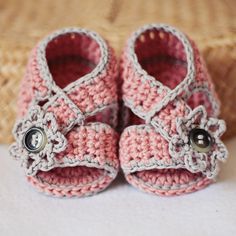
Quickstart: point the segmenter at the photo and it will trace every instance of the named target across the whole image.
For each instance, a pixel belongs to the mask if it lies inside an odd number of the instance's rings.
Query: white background
[[[206,236],[210,235],[219,236],[236,236],[236,138],[227,142],[227,145],[230,151],[230,157],[227,163],[223,165],[222,171],[217,183],[205,189],[198,192],[178,197],[159,197],[141,192],[128,185],[121,174],[107,190],[97,195],[81,199],[60,199],[46,196],[35,191],[25,180],[22,169],[19,167],[19,163],[11,159],[8,154],[6,146],[0,146],[0,236],[26,236],[30,235],[35,236],[46,236],[50,235],[54,236],[84,236],[88,235],[105,236],[107,235],[112,236],[120,235],[124,236],[169,235],[180,236]]]

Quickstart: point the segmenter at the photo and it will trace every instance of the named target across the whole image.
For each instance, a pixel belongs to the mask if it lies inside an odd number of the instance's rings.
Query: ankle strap
[[[74,125],[82,123],[86,118],[96,115],[96,114],[109,107],[113,108],[117,106],[117,88],[116,83],[117,73],[117,66],[113,51],[100,36],[93,32],[84,29],[72,28],[57,31],[48,36],[38,44],[36,48],[32,52],[25,77],[23,82],[23,86],[27,86],[30,91],[31,95],[32,104],[27,103],[27,109],[23,109],[20,113],[22,117],[31,108],[28,106],[43,104],[42,109],[46,112],[53,112],[59,124],[59,128],[66,134]],[[46,56],[46,49],[51,42],[56,40],[60,37],[68,35],[72,37],[77,34],[90,38],[99,45],[98,60],[97,66],[89,73],[83,76],[77,80],[71,83],[64,88],[60,88],[55,82],[49,70],[48,62]],[[24,107],[26,102],[24,97],[20,99],[19,104]],[[65,116],[65,111],[67,115]]]
[[[205,93],[209,100],[211,107],[208,109],[210,114],[214,116],[218,115],[219,110],[218,101],[210,78],[198,50],[193,42],[185,35],[176,29],[170,26],[162,24],[152,24],[144,27],[134,33],[129,40],[122,56],[123,65],[122,76],[124,80],[123,85],[123,98],[125,105],[131,109],[135,114],[149,123],[153,116],[159,112],[170,103],[175,103],[180,100],[184,100],[185,101],[197,91],[201,91]],[[168,44],[175,52],[179,50],[179,56],[186,66],[186,75],[182,81],[172,89],[166,86],[147,73],[141,66],[136,52],[137,44],[139,44],[142,50],[142,40],[152,41],[153,37],[157,37],[162,44]],[[159,47],[159,44],[154,46]]]

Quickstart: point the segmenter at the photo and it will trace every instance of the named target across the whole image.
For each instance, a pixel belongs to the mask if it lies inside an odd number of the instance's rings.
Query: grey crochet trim
[[[140,178],[133,174],[132,177],[132,178],[137,180],[139,183],[152,189],[161,190],[178,190],[185,189],[191,186],[195,186],[198,182],[202,180],[202,177],[199,177],[197,178],[193,181],[191,181],[186,184],[178,184],[174,183],[169,185],[164,184],[166,185],[151,184],[148,182],[144,181]]]
[[[156,160],[154,157],[150,159],[148,163],[143,161],[138,162],[132,161],[129,163],[130,165],[129,167],[123,166],[122,168],[124,172],[124,173],[129,174],[134,173],[138,171],[148,170],[152,170],[157,168],[158,169],[176,169],[185,168],[185,167],[184,163],[179,163],[167,164],[165,161],[161,160]]]
[[[190,85],[190,92],[189,89],[183,97],[183,98],[186,102],[194,93],[199,92],[203,92],[208,98],[211,104],[213,112],[213,116],[215,117],[219,116],[220,112],[220,106],[219,101],[216,101],[216,100],[212,93],[210,92],[209,91],[208,85],[205,83],[198,84],[198,85],[193,83],[193,84]]]

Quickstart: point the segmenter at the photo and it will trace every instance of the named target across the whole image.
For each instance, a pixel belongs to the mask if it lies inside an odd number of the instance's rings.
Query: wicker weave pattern
[[[120,0],[104,0],[97,2],[93,0],[81,1],[73,0],[69,1],[63,0],[38,0],[36,6],[34,1],[28,0],[7,0],[9,1],[0,0],[0,8],[1,12],[0,17],[1,36],[0,47],[0,92],[1,96],[0,105],[0,142],[9,143],[12,139],[10,131],[15,118],[16,98],[18,91],[18,85],[23,75],[27,57],[30,50],[35,44],[37,40],[53,30],[67,26],[78,26],[92,29],[100,33],[109,40],[119,54],[128,35],[137,28],[146,23],[157,22],[164,22],[170,24],[179,28],[191,36],[198,44],[204,56],[222,102],[222,116],[226,121],[229,128],[226,136],[231,136],[236,133],[236,118],[235,109],[236,89],[236,82],[235,78],[236,74],[236,20],[236,5],[234,0],[219,1],[209,0],[200,0],[196,1],[192,0],[151,0],[147,1],[143,0],[132,0],[128,1]]]

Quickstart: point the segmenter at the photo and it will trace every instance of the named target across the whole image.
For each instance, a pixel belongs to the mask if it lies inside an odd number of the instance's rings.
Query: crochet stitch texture
[[[19,97],[19,120],[15,123],[14,134],[16,141],[11,148],[11,154],[21,160],[27,175],[28,181],[40,191],[55,196],[80,197],[94,194],[105,189],[117,175],[119,164],[117,152],[118,135],[114,129],[117,125],[117,65],[113,51],[110,47],[98,34],[84,29],[74,28],[68,28],[52,33],[43,40],[33,49],[21,87]],[[26,139],[26,133],[35,127],[42,129],[46,142],[42,148],[37,152],[27,149],[24,142],[30,142],[29,147],[39,146],[41,140],[39,135],[32,135]]]
[[[122,90],[122,98],[127,109],[125,113],[127,127],[123,132],[120,139],[120,161],[127,181],[141,190],[159,195],[179,195],[199,190],[213,182],[219,170],[219,161],[224,161],[227,157],[227,150],[219,138],[225,130],[224,121],[217,119],[219,112],[218,100],[211,80],[204,63],[194,42],[176,28],[162,24],[151,24],[141,28],[134,33],[128,41],[122,55],[121,64],[121,76],[123,81]],[[189,134],[195,128],[201,128],[211,137],[210,150],[206,152],[196,151],[190,143]]]

